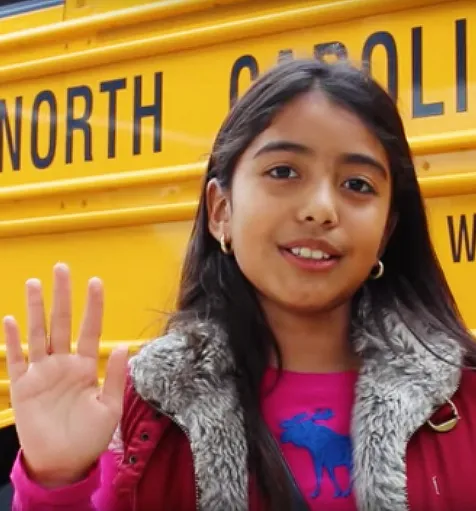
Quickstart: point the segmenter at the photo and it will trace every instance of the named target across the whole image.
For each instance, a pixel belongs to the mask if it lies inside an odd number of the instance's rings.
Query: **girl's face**
[[[237,263],[248,280],[253,284],[263,301],[301,312],[311,312],[329,310],[346,303],[369,276],[373,266],[377,263],[385,238],[391,198],[391,182],[389,164],[384,149],[378,140],[354,114],[329,102],[321,93],[315,92],[299,97],[285,107],[266,130],[259,135],[243,154],[236,168],[230,194],[222,193],[214,183],[208,188],[210,231],[219,239],[223,232],[231,242]]]

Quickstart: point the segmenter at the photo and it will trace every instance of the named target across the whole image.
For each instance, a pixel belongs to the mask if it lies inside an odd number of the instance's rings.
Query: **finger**
[[[54,268],[54,280],[53,299],[50,323],[50,348],[53,353],[69,353],[71,345],[71,325],[72,321],[71,290],[71,282],[69,268],[64,264],[58,263]]]
[[[100,401],[114,409],[120,414],[122,410],[122,404],[127,373],[128,359],[128,350],[127,346],[121,346],[111,353],[107,365],[105,379],[99,399]]]
[[[21,348],[21,339],[18,325],[15,319],[10,316],[8,316],[3,319],[3,324],[6,346],[6,355],[8,375],[11,381],[14,382],[27,371],[28,366]]]
[[[97,278],[91,278],[88,284],[87,298],[85,310],[78,339],[78,354],[89,357],[96,358],[98,357],[99,342],[102,330],[103,306],[103,288],[101,280]]]
[[[27,306],[28,328],[28,350],[30,362],[36,362],[42,359],[46,354],[46,334],[45,319],[44,304],[43,300],[41,282],[36,279],[31,279],[26,282],[27,294]]]

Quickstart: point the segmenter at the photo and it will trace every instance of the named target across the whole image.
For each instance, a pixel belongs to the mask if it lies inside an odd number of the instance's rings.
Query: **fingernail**
[[[26,285],[28,287],[41,287],[41,281],[37,278],[29,278],[28,280],[27,278]]]
[[[127,351],[125,352],[129,353],[130,349],[128,344],[124,343],[120,343],[117,347],[118,350],[123,351]]]

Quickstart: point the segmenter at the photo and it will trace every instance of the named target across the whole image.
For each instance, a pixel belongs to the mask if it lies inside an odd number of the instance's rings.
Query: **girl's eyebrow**
[[[388,178],[388,171],[386,167],[376,159],[366,154],[360,153],[344,153],[341,158],[342,163],[347,164],[354,164],[373,167],[376,170],[386,179]]]
[[[277,140],[275,141],[271,141],[267,143],[263,146],[254,154],[253,158],[256,158],[261,155],[267,153],[272,152],[285,151],[311,155],[315,152],[309,147],[300,143],[283,140]]]

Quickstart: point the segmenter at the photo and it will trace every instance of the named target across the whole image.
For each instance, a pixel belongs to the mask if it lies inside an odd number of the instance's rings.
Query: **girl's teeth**
[[[312,252],[312,256],[310,256],[314,259],[324,259],[328,258],[328,255],[321,251],[317,250],[313,251]]]
[[[296,256],[304,258],[318,260],[329,259],[330,255],[320,250],[312,250],[307,247],[295,247],[290,250]]]

